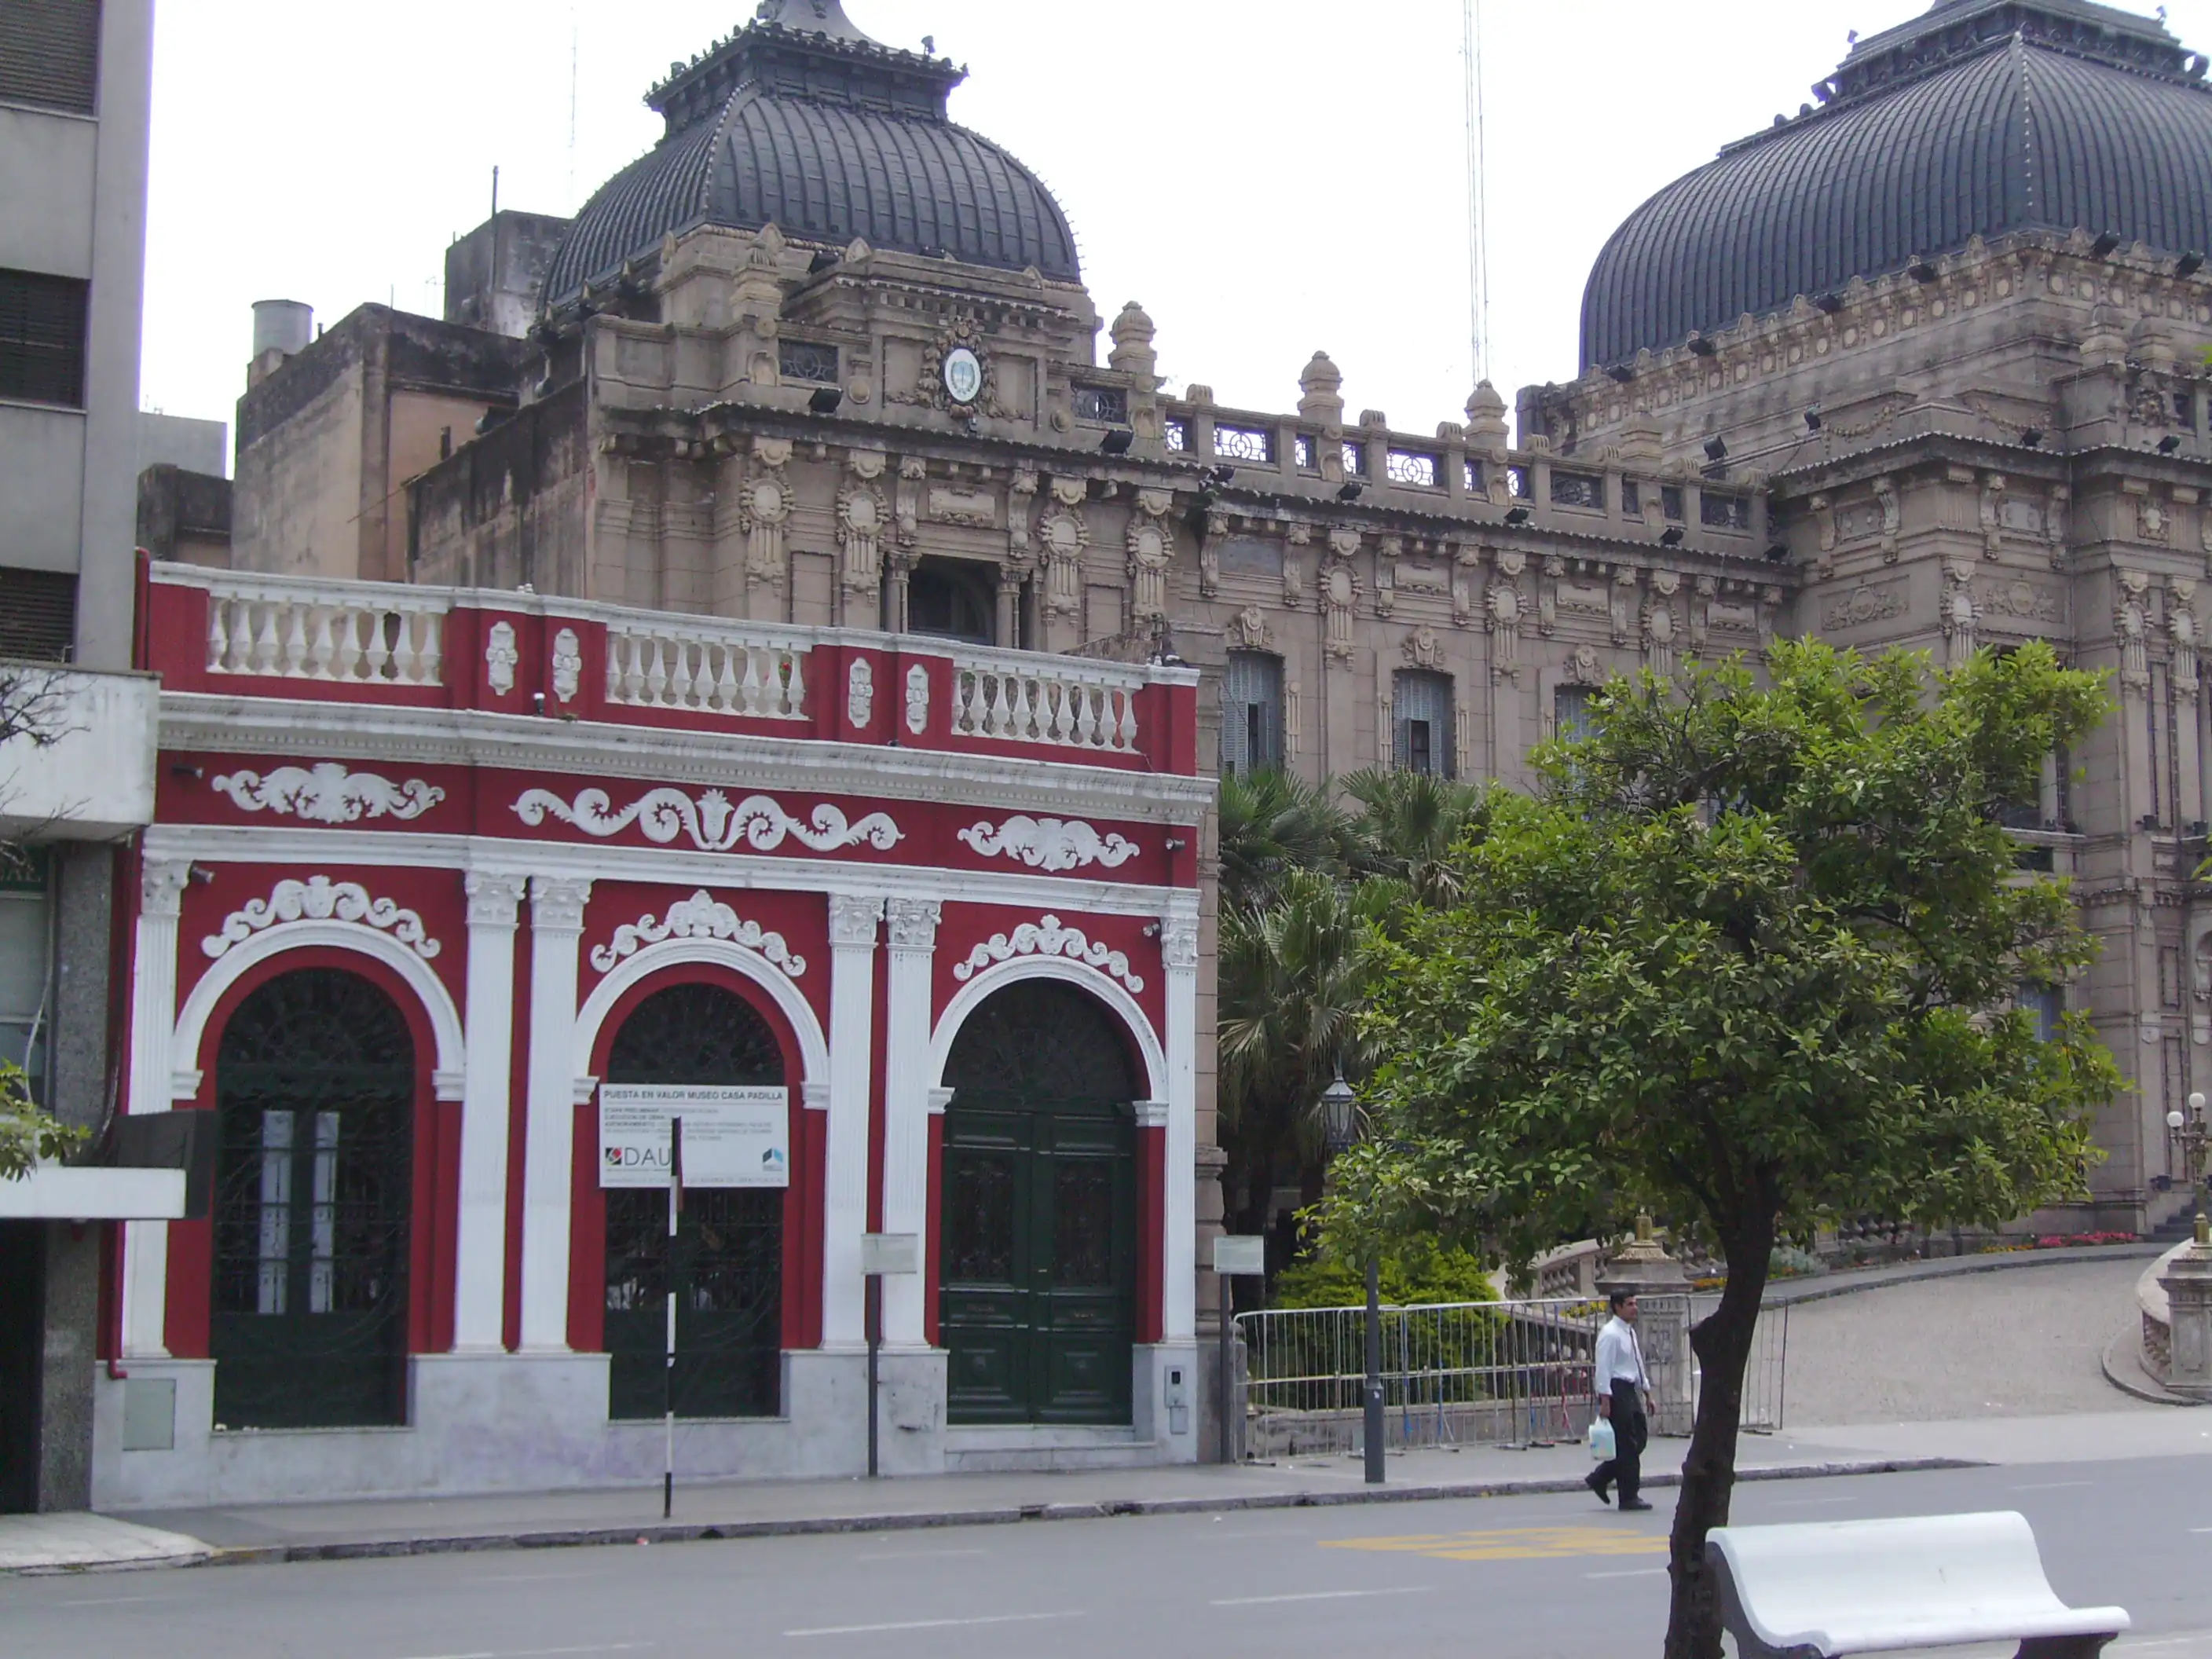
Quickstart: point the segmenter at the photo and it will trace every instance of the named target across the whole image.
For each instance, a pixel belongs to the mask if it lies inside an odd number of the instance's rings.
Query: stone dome
[[[1913,22],[1856,43],[1836,74],[1814,88],[1821,103],[1723,150],[1717,160],[1662,190],[1622,223],[1599,255],[1584,292],[1581,343],[1583,369],[1610,366],[1789,305],[1966,245],[2020,229],[2081,230],[2176,255],[2212,248],[2212,91],[2204,83],[2206,56],[2185,51],[2160,21],[2081,0],[1942,0]]]
[[[1013,270],[1033,267],[1048,279],[1079,281],[1076,243],[1064,214],[1043,184],[1005,150],[951,121],[945,99],[966,73],[946,60],[882,46],[846,18],[840,0],[764,0],[750,24],[671,73],[646,99],[667,124],[662,142],[599,190],[582,209],[548,267],[542,299],[554,307],[659,246],[665,234],[705,223],[752,230],[772,222],[790,238],[842,247],[860,238],[871,246]]]

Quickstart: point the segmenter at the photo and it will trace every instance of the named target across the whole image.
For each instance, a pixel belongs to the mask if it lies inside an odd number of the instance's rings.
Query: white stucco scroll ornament
[[[1006,933],[1000,933],[974,946],[967,959],[953,967],[953,978],[964,982],[992,963],[1006,962],[1018,956],[1057,956],[1081,963],[1122,981],[1132,994],[1141,994],[1146,981],[1130,970],[1127,956],[1091,939],[1079,929],[1064,927],[1056,916],[1045,914],[1037,923],[1023,923]]]
[[[741,919],[729,905],[717,901],[704,889],[694,892],[690,898],[672,904],[662,919],[646,915],[635,923],[618,926],[608,944],[595,947],[590,955],[592,966],[602,973],[611,971],[620,960],[635,953],[643,944],[658,943],[669,939],[710,939],[730,941],[756,951],[793,979],[805,975],[806,959],[790,952],[782,934],[763,929],[757,922]]]
[[[1029,867],[1057,872],[1098,863],[1115,869],[1140,852],[1138,845],[1115,832],[1103,836],[1090,823],[1016,815],[994,826],[987,819],[957,832],[957,838],[981,855],[1012,858]]]
[[[751,849],[775,851],[788,837],[815,851],[829,851],[864,843],[878,850],[889,849],[904,837],[888,814],[873,812],[854,823],[836,805],[818,803],[803,822],[766,795],[750,795],[733,805],[720,790],[708,790],[696,799],[674,787],[653,789],[617,812],[606,790],[587,787],[568,802],[542,787],[526,791],[513,807],[525,824],[538,826],[550,816],[595,837],[611,837],[635,823],[649,841],[665,845],[684,836],[703,851],[727,851],[742,841]]]
[[[325,762],[308,768],[282,767],[264,775],[245,769],[212,779],[210,787],[228,797],[241,811],[295,816],[313,822],[335,824],[387,817],[406,821],[417,817],[445,798],[445,790],[416,778],[397,785],[378,774],[350,772],[341,763]]]
[[[256,899],[226,917],[218,932],[202,939],[202,948],[210,959],[219,958],[259,932],[276,925],[307,920],[342,921],[385,930],[426,961],[438,956],[442,946],[426,934],[420,914],[400,907],[390,898],[372,898],[362,885],[349,882],[335,883],[320,873],[304,881],[289,879],[278,882],[267,900]]]

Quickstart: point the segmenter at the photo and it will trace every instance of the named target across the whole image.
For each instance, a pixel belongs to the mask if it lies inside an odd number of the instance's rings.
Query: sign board
[[[868,1275],[917,1273],[920,1270],[919,1236],[913,1234],[870,1234],[862,1237],[862,1272]]]
[[[1266,1238],[1261,1236],[1241,1237],[1224,1235],[1213,1240],[1213,1270],[1218,1276],[1263,1276],[1266,1271]]]
[[[599,1090],[599,1185],[603,1188],[656,1188],[668,1185],[672,1119],[683,1119],[683,1178],[686,1188],[783,1188],[789,1185],[788,1091],[781,1085],[744,1087],[602,1085]]]

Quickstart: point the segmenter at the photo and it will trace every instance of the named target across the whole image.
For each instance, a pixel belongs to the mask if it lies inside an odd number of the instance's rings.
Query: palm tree
[[[1488,818],[1488,790],[1484,787],[1406,770],[1356,772],[1343,781],[1342,788],[1362,809],[1353,825],[1355,846],[1349,861],[1356,873],[1395,880],[1413,902],[1427,906],[1449,905],[1457,894],[1459,884],[1451,857],[1453,848],[1465,836],[1481,829]]]
[[[1222,780],[1218,807],[1221,881],[1224,902],[1261,902],[1284,873],[1294,869],[1342,871],[1352,841],[1352,822],[1325,786],[1314,786],[1278,769],[1227,775]]]

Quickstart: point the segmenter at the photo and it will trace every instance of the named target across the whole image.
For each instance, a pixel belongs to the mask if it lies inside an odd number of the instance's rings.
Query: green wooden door
[[[1027,982],[989,1000],[963,1029],[946,1072],[955,1091],[945,1121],[939,1338],[949,1352],[948,1418],[954,1424],[1125,1424],[1129,1421],[1137,1265],[1135,1123],[1127,1061],[1120,1038],[1096,1005],[1063,985]]]

